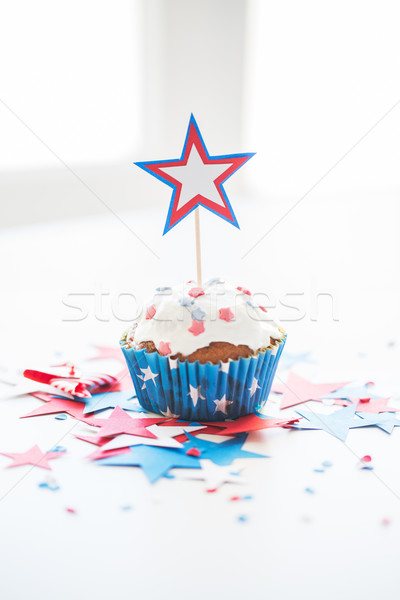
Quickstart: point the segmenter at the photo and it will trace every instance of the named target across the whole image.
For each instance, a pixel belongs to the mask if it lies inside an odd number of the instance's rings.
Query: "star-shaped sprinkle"
[[[196,407],[198,402],[199,398],[203,400],[206,399],[201,395],[200,390],[200,386],[198,387],[193,387],[190,383],[189,386],[190,390],[188,394],[191,398],[193,402],[194,407]]]
[[[253,154],[236,154],[210,157],[193,114],[191,116],[182,153],[181,159],[135,163],[135,164],[173,189],[173,192],[164,231],[166,233],[198,206],[203,206],[238,228],[238,224],[224,189],[223,184],[229,177],[249,160]]]
[[[243,287],[239,286],[236,289],[240,291],[244,294],[251,296],[251,292],[247,289]]]
[[[387,406],[387,402],[388,402],[390,398],[378,398],[374,400],[364,401],[360,400],[357,405],[357,412],[364,413],[371,413],[376,414],[384,412],[396,412],[400,411],[400,409],[398,408]]]
[[[142,371],[143,375],[138,375],[139,378],[143,380],[143,384],[142,389],[146,389],[146,381],[152,381],[155,386],[156,384],[155,378],[158,377],[158,374],[151,371],[151,367],[148,367],[144,369],[143,368],[139,369]]]
[[[192,333],[192,334],[196,336],[204,332],[205,330],[204,323],[201,321],[199,321],[193,320],[190,328],[188,328],[188,331]]]
[[[180,305],[184,307],[190,307],[194,304],[194,300],[191,298],[186,297],[182,297],[179,301]]]
[[[188,295],[194,298],[196,298],[205,294],[205,293],[202,287],[193,287],[188,291]]]
[[[66,452],[51,452],[43,453],[37,445],[35,445],[27,451],[22,453],[10,453],[0,452],[0,454],[13,459],[13,463],[8,465],[8,468],[26,465],[31,465],[43,468],[51,471],[51,467],[48,461],[59,458]]]
[[[162,355],[164,356],[172,353],[171,352],[170,344],[168,342],[160,341],[158,348],[158,352]]]
[[[203,321],[206,316],[206,312],[204,311],[199,307],[195,307],[191,312],[192,319],[198,321]]]
[[[227,411],[229,406],[233,404],[233,401],[229,401],[226,399],[226,395],[222,395],[224,396],[219,400],[217,399],[213,401],[216,406],[214,413],[214,414],[217,412],[221,412],[227,415]]]
[[[156,308],[154,304],[147,307],[145,319],[148,320],[152,320],[156,313]]]
[[[201,459],[209,459],[216,464],[224,466],[229,465],[237,458],[268,458],[268,456],[243,450],[242,448],[247,438],[247,434],[242,434],[239,436],[223,442],[218,443],[204,440],[187,433],[188,441],[184,445],[184,450],[186,451],[190,448],[197,448],[200,452]]]
[[[315,384],[291,371],[289,375],[288,380],[286,384],[273,384],[272,391],[276,393],[282,394],[281,409],[283,409],[297,405],[310,400],[320,400],[329,394],[346,385],[348,382],[327,383]]]
[[[254,397],[252,396],[256,393],[257,389],[261,389],[259,385],[258,384],[258,380],[254,377],[250,388],[248,388],[250,392],[250,397]]]
[[[101,437],[109,437],[123,433],[145,437],[153,438],[157,437],[147,429],[148,426],[162,422],[166,419],[162,418],[133,418],[120,407],[116,407],[111,414],[108,419],[101,420],[103,424],[98,434]]]
[[[233,474],[231,466],[222,466],[214,464],[211,460],[207,459],[200,460],[201,468],[200,470],[184,470],[180,469],[172,474],[180,479],[204,480],[206,485],[206,490],[216,490],[226,483],[234,483],[241,484],[245,483],[244,479],[238,474]]]
[[[117,465],[118,466],[138,466],[142,468],[150,482],[153,483],[168,472],[172,468],[200,468],[200,461],[195,457],[187,456],[183,450],[167,448],[162,448],[143,445],[131,447],[128,452],[124,454],[99,460],[98,464],[109,466]]]
[[[231,309],[228,307],[226,308],[220,308],[219,311],[219,319],[224,320],[227,322],[234,320],[235,316]]]

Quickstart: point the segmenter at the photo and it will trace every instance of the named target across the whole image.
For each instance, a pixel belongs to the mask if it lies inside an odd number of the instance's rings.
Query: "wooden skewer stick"
[[[200,231],[200,220],[199,207],[196,207],[195,212],[195,225],[196,247],[196,252],[197,274],[197,284],[200,288],[202,285],[202,279],[201,258],[201,254]]]

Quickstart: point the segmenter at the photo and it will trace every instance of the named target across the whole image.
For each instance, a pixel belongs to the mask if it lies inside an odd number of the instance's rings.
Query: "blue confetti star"
[[[200,461],[195,457],[187,456],[183,450],[179,450],[143,445],[138,445],[129,448],[131,452],[98,460],[98,464],[109,466],[138,466],[142,468],[151,483],[153,483],[161,477],[166,475],[171,468],[201,468]]]
[[[361,422],[359,426],[355,418],[356,404],[350,404],[350,405],[336,411],[328,415],[324,414],[311,412],[304,409],[295,411],[305,420],[292,425],[293,428],[304,429],[313,429],[322,430],[336,437],[341,441],[345,441],[349,430],[352,427],[362,426],[362,419],[357,420]]]
[[[146,412],[138,403],[136,399],[136,395],[134,390],[130,390],[126,391],[122,391],[108,392],[96,394],[86,400],[84,414],[92,413],[119,406],[121,408],[129,411],[140,412]]]
[[[366,421],[366,426],[376,426],[380,428],[386,432],[386,433],[391,434],[394,428],[395,427],[400,426],[400,420],[396,418],[394,413],[387,412],[389,413],[370,414],[372,413],[357,413],[358,416],[362,418],[363,421]]]
[[[217,443],[203,440],[186,433],[188,440],[184,445],[186,451],[191,448],[197,448],[201,454],[200,459],[209,459],[216,464],[223,466],[232,464],[233,460],[237,458],[270,458],[266,455],[258,454],[242,450],[242,447],[246,441],[247,437],[247,434],[240,435],[230,440],[221,443]]]
[[[200,321],[204,320],[205,316],[206,318],[206,313],[199,307],[197,307],[192,310],[191,315],[193,320]]]

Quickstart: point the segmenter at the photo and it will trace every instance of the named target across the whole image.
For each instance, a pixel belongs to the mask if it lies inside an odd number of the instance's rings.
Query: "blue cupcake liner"
[[[266,403],[281,354],[286,340],[286,335],[276,345],[249,358],[241,358],[224,363],[215,364],[173,360],[156,352],[149,353],[144,349],[127,348],[123,338],[120,342],[140,404],[146,410],[191,421],[222,421],[226,419],[234,419],[260,410]]]

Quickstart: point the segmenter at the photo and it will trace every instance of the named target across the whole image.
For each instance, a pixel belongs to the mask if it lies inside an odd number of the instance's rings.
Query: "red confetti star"
[[[233,313],[229,307],[227,308],[220,308],[219,311],[219,319],[224,320],[227,322],[228,322],[232,321],[235,317],[234,313]]]
[[[147,308],[146,313],[146,320],[149,320],[153,318],[156,313],[156,307],[153,305],[151,305]]]
[[[118,435],[123,433],[150,438],[155,438],[157,437],[145,428],[151,425],[156,424],[166,421],[164,417],[158,418],[132,418],[124,410],[117,406],[113,411],[108,419],[102,419],[103,425],[98,434],[99,437],[108,437]]]
[[[164,342],[162,340],[159,344],[158,351],[161,355],[165,356],[166,355],[171,354],[171,350],[170,345],[168,342]]]
[[[51,470],[51,467],[47,461],[58,458],[66,452],[53,452],[43,453],[37,445],[36,445],[24,453],[0,453],[1,454],[7,457],[12,458],[14,462],[7,466],[10,467],[8,468],[26,465],[31,465],[39,467],[46,469]]]
[[[46,393],[34,393],[33,396],[45,401],[45,404],[25,415],[19,418],[24,418],[60,413],[66,413],[78,420],[86,423],[90,425],[96,425],[99,419],[85,417],[83,413],[85,407],[84,403],[62,398],[55,397]]]
[[[283,395],[280,408],[283,409],[297,405],[310,400],[322,401],[325,396],[333,392],[346,385],[348,382],[327,383],[319,384],[315,384],[300,376],[294,373],[290,373],[286,384],[276,384],[272,386],[272,391]]]
[[[199,287],[194,287],[189,290],[188,295],[194,298],[196,298],[200,296],[205,295],[203,288]]]
[[[192,333],[192,334],[196,336],[204,332],[205,331],[204,324],[202,321],[197,321],[193,320],[190,328],[188,328],[188,331]]]

